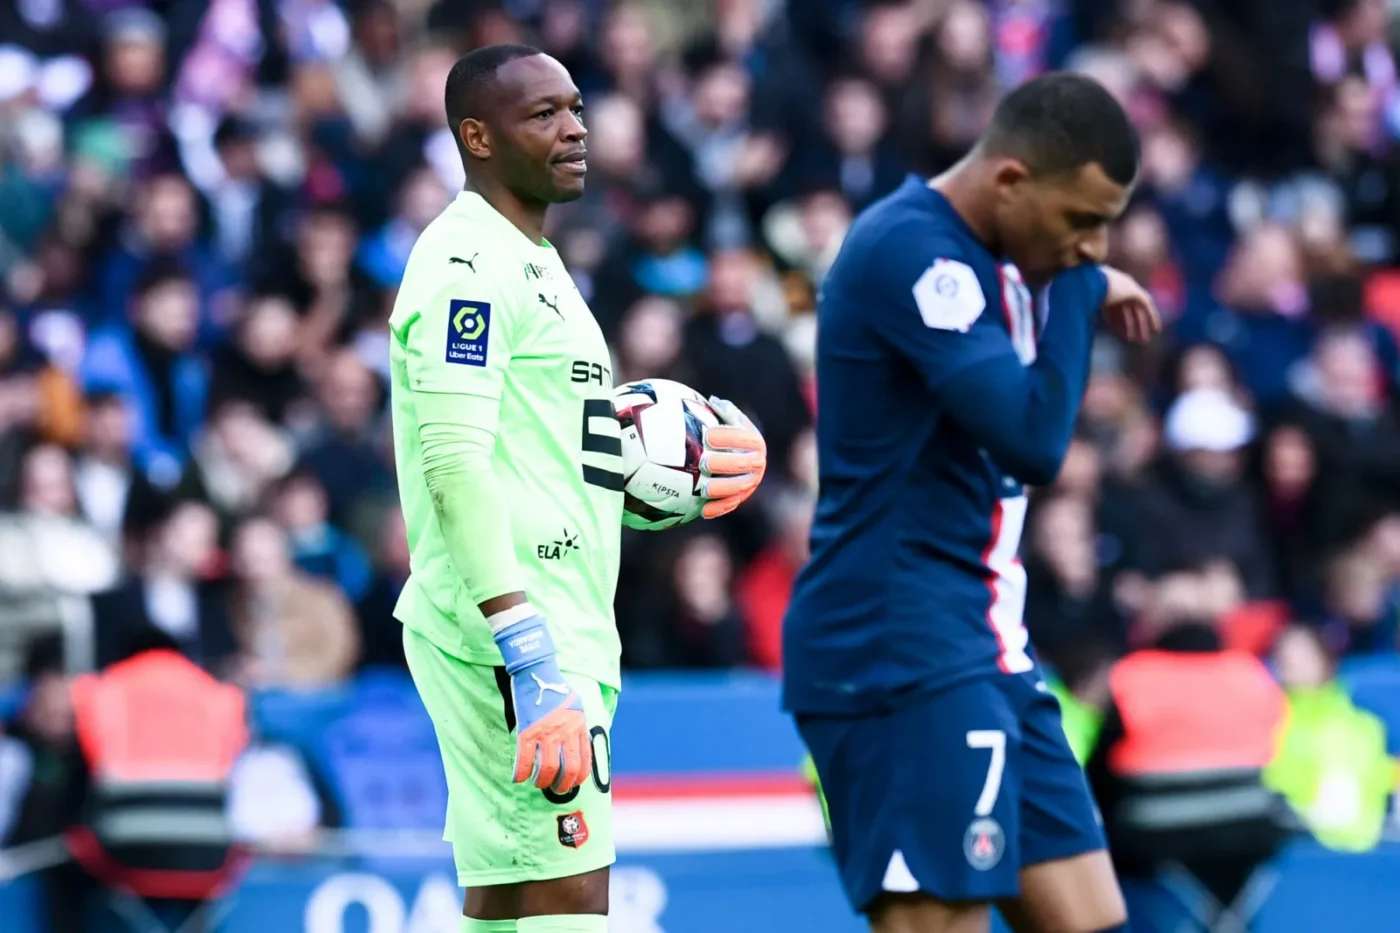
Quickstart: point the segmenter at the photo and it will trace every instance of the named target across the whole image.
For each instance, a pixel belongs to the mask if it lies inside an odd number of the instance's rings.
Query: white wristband
[[[494,613],[485,618],[493,635],[501,631],[509,626],[538,614],[529,602],[525,602]]]

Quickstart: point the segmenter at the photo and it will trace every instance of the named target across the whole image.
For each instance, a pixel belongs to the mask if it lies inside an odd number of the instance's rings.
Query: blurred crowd
[[[1022,550],[1030,581],[1026,618],[1042,654],[1081,703],[1101,706],[1109,664],[1179,622],[1201,622],[1264,657],[1286,644],[1285,685],[1320,685],[1342,659],[1400,651],[1400,80],[1395,51],[1400,24],[1385,0],[547,0],[0,0],[0,681],[30,684],[8,731],[41,751],[71,741],[61,685],[76,670],[107,665],[154,626],[211,675],[251,690],[332,688],[365,667],[403,665],[393,603],[408,571],[385,404],[388,313],[413,240],[464,182],[441,100],[447,71],[465,49],[496,42],[529,41],[565,63],[585,96],[591,170],[583,199],[551,209],[548,230],[610,341],[618,380],[666,376],[736,401],[769,440],[770,476],[753,504],[721,522],[626,538],[616,609],[628,668],[779,666],[779,626],[793,576],[803,560],[815,490],[813,312],[822,279],[853,216],[912,172],[936,173],[967,150],[1005,90],[1049,68],[1074,68],[1098,78],[1124,103],[1143,137],[1141,182],[1112,239],[1113,261],[1148,285],[1168,321],[1164,339],[1143,350],[1099,339],[1078,433],[1059,481],[1035,496]]]

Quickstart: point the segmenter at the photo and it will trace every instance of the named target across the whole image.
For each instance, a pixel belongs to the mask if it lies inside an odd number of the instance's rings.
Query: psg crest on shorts
[[[559,841],[563,845],[574,848],[580,848],[589,838],[589,832],[582,810],[578,810],[557,817]]]
[[[975,869],[981,871],[989,870],[997,865],[1001,859],[1005,848],[1005,837],[1000,825],[992,818],[977,818],[970,824],[964,836],[963,847],[968,863]]]

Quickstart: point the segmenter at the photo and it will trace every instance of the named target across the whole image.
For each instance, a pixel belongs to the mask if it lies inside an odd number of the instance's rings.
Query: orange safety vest
[[[102,673],[79,676],[72,687],[77,740],[96,781],[182,781],[223,782],[247,743],[244,696],[238,688],[217,681],[176,651],[147,651],[112,666]]]
[[[1128,655],[1113,666],[1108,680],[1125,735],[1108,752],[1109,769],[1122,777],[1264,767],[1274,756],[1285,714],[1285,696],[1264,665],[1255,656],[1239,651],[1183,652],[1144,650]]]
[[[74,857],[96,877],[144,896],[200,899],[215,895],[241,863],[241,854],[231,845],[223,812],[229,775],[248,741],[244,694],[237,688],[217,681],[176,651],[153,649],[114,665],[102,673],[78,677],[72,688],[77,740],[93,778],[87,825],[76,827],[66,835]]]

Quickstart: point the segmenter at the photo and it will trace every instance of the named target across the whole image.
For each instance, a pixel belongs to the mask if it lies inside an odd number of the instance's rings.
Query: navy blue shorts
[[[797,726],[814,759],[829,807],[834,855],[849,899],[862,912],[883,892],[924,892],[944,901],[988,901],[1018,894],[1018,870],[1028,865],[1106,848],[1101,822],[1083,774],[1065,739],[1057,699],[1039,687],[1033,675],[980,678],[931,694],[911,697],[907,705],[893,712],[852,717],[799,714]]]

